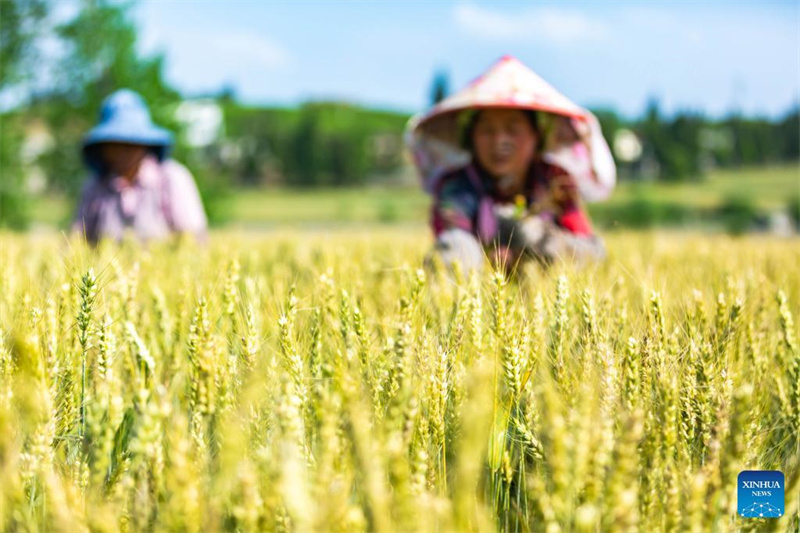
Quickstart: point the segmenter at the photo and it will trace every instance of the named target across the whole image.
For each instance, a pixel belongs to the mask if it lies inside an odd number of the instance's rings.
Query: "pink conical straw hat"
[[[432,122],[446,114],[456,111],[492,107],[515,108],[542,111],[574,118],[585,119],[586,112],[559,92],[529,68],[512,56],[507,55],[501,58],[489,68],[487,72],[475,79],[460,91],[441,101],[420,119],[419,127],[426,127]]]
[[[501,58],[482,75],[471,82],[463,89],[441,101],[426,113],[413,117],[409,122],[406,137],[425,187],[429,192],[434,190],[439,178],[447,171],[468,164],[471,156],[459,146],[462,122],[458,118],[462,111],[491,108],[515,108],[542,112],[551,117],[577,125],[581,123],[586,125],[578,128],[593,133],[600,140],[587,138],[586,143],[595,152],[600,152],[602,176],[576,176],[579,187],[588,199],[600,199],[610,191],[615,180],[613,161],[595,119],[591,113],[575,104],[517,59],[508,55]],[[597,155],[593,153],[591,158],[596,159]],[[609,177],[609,160],[611,168]]]

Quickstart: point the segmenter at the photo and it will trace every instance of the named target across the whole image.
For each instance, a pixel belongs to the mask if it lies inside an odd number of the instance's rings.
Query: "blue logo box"
[[[784,515],[785,509],[785,483],[784,474],[779,471],[743,471],[739,474],[737,483],[738,487],[738,515],[747,518],[778,518]]]

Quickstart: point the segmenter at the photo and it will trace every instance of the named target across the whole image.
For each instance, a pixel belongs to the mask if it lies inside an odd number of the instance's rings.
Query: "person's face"
[[[147,153],[147,148],[143,146],[130,144],[109,142],[101,145],[101,156],[106,166],[112,174],[126,177],[132,179],[138,170],[140,164]]]
[[[538,136],[531,123],[522,111],[514,109],[487,109],[481,111],[473,130],[473,145],[476,157],[480,165],[496,178],[510,176],[520,178],[526,174],[536,154]]]

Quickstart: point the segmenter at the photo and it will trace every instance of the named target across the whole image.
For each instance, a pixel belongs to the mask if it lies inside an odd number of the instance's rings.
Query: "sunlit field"
[[[600,265],[563,264],[546,272],[530,265],[509,280],[488,270],[477,276],[422,267],[431,240],[426,233],[389,228],[342,232],[213,233],[208,244],[105,245],[96,250],[56,235],[0,235],[0,528],[4,531],[547,531],[797,531],[800,499],[800,352],[797,323],[800,306],[800,241],[750,236],[735,238],[687,233],[613,233],[607,239],[609,258]],[[781,469],[786,477],[786,514],[780,518],[743,520],[736,515],[736,475],[747,469]]]
[[[233,189],[221,205],[229,226],[262,229],[281,227],[319,227],[334,224],[353,227],[365,224],[411,224],[421,226],[427,223],[431,199],[419,188],[385,188],[375,186],[362,188],[314,189]],[[672,207],[689,213],[717,209],[730,198],[746,198],[756,210],[765,211],[786,209],[790,201],[800,198],[800,165],[788,165],[712,171],[702,179],[675,183],[652,181],[622,181],[608,201],[587,206],[600,227],[616,227],[619,213],[629,208],[632,202],[647,202],[646,208]],[[32,201],[35,225],[63,226],[73,215],[69,202],[62,196],[45,196]],[[667,217],[662,223],[677,223]]]

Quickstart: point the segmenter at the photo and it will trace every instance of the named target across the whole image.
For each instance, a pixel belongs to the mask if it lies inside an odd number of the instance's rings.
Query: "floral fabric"
[[[500,211],[518,212],[519,217],[535,215],[577,235],[589,235],[593,232],[588,218],[577,203],[569,199],[555,199],[549,185],[557,176],[567,175],[561,168],[539,162],[532,167],[523,194],[516,198],[504,197],[497,189],[495,181],[481,175],[473,164],[455,171],[443,177],[437,190],[432,211],[432,224],[435,235],[451,229],[461,229],[474,235],[486,246],[500,239],[501,224],[497,217]]]

